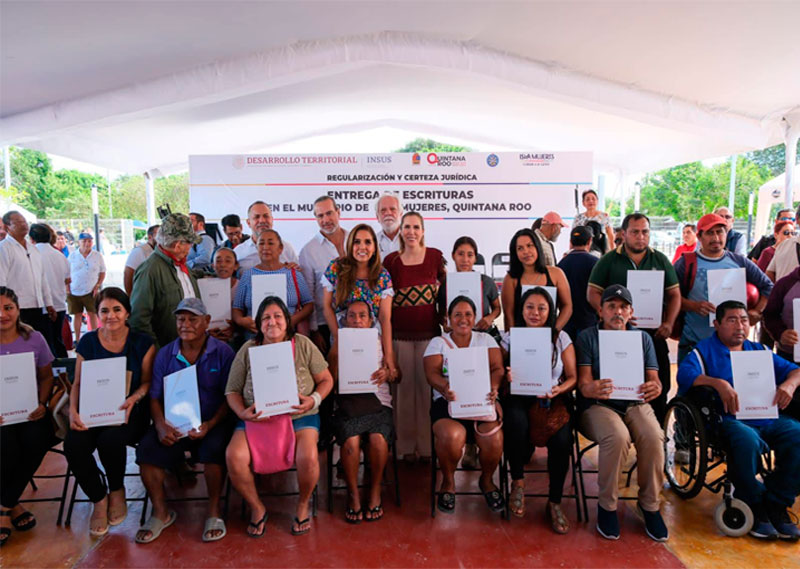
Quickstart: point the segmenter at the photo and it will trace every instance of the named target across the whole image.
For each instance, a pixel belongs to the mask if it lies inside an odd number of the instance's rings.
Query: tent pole
[[[146,184],[146,202],[147,210],[148,226],[156,225],[156,214],[154,190],[154,185],[152,175],[149,171],[144,173],[144,176]]]
[[[732,215],[734,215],[735,193],[736,176],[737,160],[737,155],[732,155],[730,158],[730,179],[729,194],[728,209]]]
[[[784,129],[785,151],[785,184],[784,203],[786,208],[793,209],[793,193],[792,189],[793,179],[793,172],[796,159],[798,138],[800,138],[800,107],[796,107],[793,111],[783,118],[785,125]]]
[[[5,189],[8,190],[10,189],[11,181],[10,156],[9,146],[7,145],[3,147],[4,165],[4,173]]]
[[[598,209],[602,211],[606,211],[605,181],[605,175],[599,174],[597,180],[598,203]]]

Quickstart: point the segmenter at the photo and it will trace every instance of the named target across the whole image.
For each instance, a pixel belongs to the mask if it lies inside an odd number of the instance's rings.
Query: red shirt
[[[696,243],[690,246],[683,244],[679,245],[672,260],[673,266],[677,260],[681,257],[683,253],[695,251],[698,242],[694,242]]]
[[[439,320],[436,310],[436,301],[439,284],[445,279],[444,259],[440,250],[428,246],[423,262],[416,265],[405,265],[396,251],[385,257],[384,264],[391,277],[394,293],[392,311],[392,334],[394,339],[413,341],[428,340],[440,334]]]

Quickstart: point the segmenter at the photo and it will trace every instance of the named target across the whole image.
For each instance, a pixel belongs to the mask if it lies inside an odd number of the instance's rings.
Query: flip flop
[[[202,536],[202,542],[211,542],[220,540],[226,536],[227,532],[225,523],[223,519],[218,517],[208,517],[206,520]],[[212,531],[220,531],[222,532],[219,536],[208,537],[207,534]]]
[[[266,511],[262,517],[259,521],[255,522],[249,522],[247,527],[251,527],[255,528],[256,532],[254,533],[247,532],[248,537],[255,538],[259,538],[263,537],[266,531],[266,522],[268,518],[268,514]],[[262,528],[260,532],[258,531],[258,527],[262,525],[263,524]]]
[[[90,536],[95,537],[101,537],[105,535],[109,532],[110,527],[108,523],[108,519],[106,519],[105,524],[102,528],[96,529],[92,529],[93,520],[90,517],[89,524],[89,532]]]
[[[311,528],[310,524],[306,529],[294,529],[299,528],[305,524],[310,522],[310,518],[308,517],[303,520],[299,520],[296,516],[294,519],[294,523],[291,529],[292,535],[296,536],[303,535],[309,532]]]
[[[513,515],[520,518],[524,517],[526,512],[524,492],[524,488],[521,486],[513,486],[510,497],[510,510]]]
[[[8,540],[12,533],[12,529],[7,527],[2,527],[4,528],[0,528],[0,546],[4,545]],[[10,510],[0,510],[0,516],[5,517],[10,517]]]
[[[16,517],[11,520],[11,522],[15,529],[19,531],[27,531],[31,529],[36,526],[36,519],[34,516],[34,514],[29,511],[24,511],[23,513]],[[21,521],[25,518],[27,518],[27,521]]]
[[[357,525],[362,521],[363,514],[361,509],[357,510],[352,510],[354,509],[348,507],[345,512],[345,521],[350,524]]]
[[[151,516],[139,529],[137,533],[141,531],[148,531],[152,534],[147,538],[139,538],[138,535],[135,539],[135,543],[145,544],[153,542],[161,535],[162,531],[173,524],[177,518],[177,514],[174,510],[170,510],[168,521],[165,522],[155,516]]]
[[[486,501],[487,505],[492,512],[499,512],[504,509],[505,505],[503,498],[499,490],[496,489],[483,492],[484,497]]]
[[[364,519],[368,522],[375,522],[383,518],[384,512],[382,505],[382,503],[372,508],[368,508],[367,515]]]

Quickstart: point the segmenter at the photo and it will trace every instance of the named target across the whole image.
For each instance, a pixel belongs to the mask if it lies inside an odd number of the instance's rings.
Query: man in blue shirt
[[[724,414],[720,431],[727,453],[727,473],[735,488],[735,495],[751,507],[755,519],[750,534],[756,538],[796,540],[800,538],[800,529],[791,521],[787,509],[791,507],[800,493],[800,422],[783,414],[776,419],[738,420],[736,414],[740,408],[739,396],[734,386],[730,352],[740,351],[765,350],[764,346],[746,340],[750,327],[746,306],[739,301],[725,301],[716,308],[715,334],[700,342],[681,364],[678,371],[679,394],[683,394],[692,386],[709,386],[716,390],[723,404]],[[774,403],[782,410],[791,402],[800,381],[800,367],[772,353],[772,358],[777,388]],[[763,483],[756,478],[761,453],[770,448],[775,454],[776,466],[771,473],[763,475]]]
[[[186,258],[186,263],[190,269],[204,270],[211,264],[213,255],[215,248],[215,242],[214,238],[206,233],[205,226],[205,218],[202,214],[193,212],[189,215],[192,225],[193,230],[202,240],[198,243],[192,245],[191,249]]]
[[[595,325],[597,321],[597,312],[589,303],[586,296],[586,291],[591,271],[598,260],[596,256],[590,253],[592,242],[592,232],[587,226],[577,226],[570,232],[570,252],[556,264],[565,274],[570,285],[573,310],[572,315],[563,329],[574,342],[577,338],[578,332],[588,327]]]
[[[197,462],[204,464],[204,475],[208,491],[208,514],[202,536],[203,541],[215,541],[225,536],[226,528],[218,510],[224,479],[225,451],[232,432],[231,416],[224,393],[228,376],[235,354],[229,346],[207,334],[210,317],[202,301],[196,298],[184,298],[174,310],[179,338],[161,348],[154,361],[150,391],[150,404],[153,423],[137,447],[137,462],[140,466],[142,481],[148,492],[153,505],[152,517],[137,531],[136,543],[148,543],[158,538],[162,530],[175,522],[175,512],[167,509],[164,485],[166,469],[176,470],[189,452]],[[165,418],[165,376],[191,366],[196,367],[200,412],[200,425],[183,434]]]

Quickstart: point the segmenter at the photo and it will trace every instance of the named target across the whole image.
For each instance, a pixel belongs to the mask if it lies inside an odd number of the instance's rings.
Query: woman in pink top
[[[795,225],[790,221],[781,221],[775,224],[774,230],[775,244],[763,250],[757,262],[758,267],[765,273],[775,253],[776,249],[779,244],[795,235]]]

